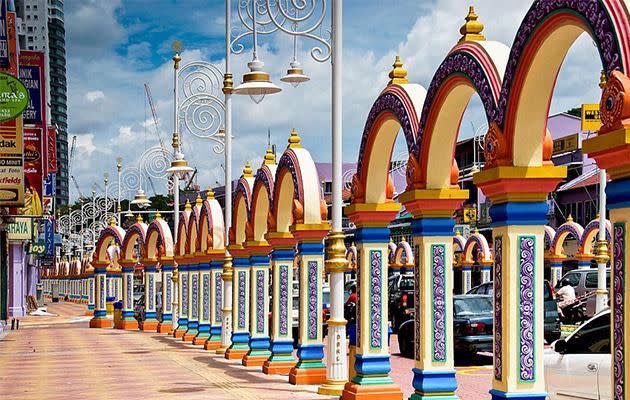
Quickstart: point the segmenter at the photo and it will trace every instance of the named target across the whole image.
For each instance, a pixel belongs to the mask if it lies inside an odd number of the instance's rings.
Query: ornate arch
[[[353,203],[381,203],[393,197],[393,186],[390,181],[389,172],[392,153],[399,129],[403,132],[407,149],[410,154],[415,151],[420,107],[426,95],[426,91],[422,86],[415,84],[391,84],[384,89],[373,104],[364,126],[357,165],[357,170],[352,183],[353,189],[352,193]],[[383,157],[384,153],[390,156]]]
[[[597,47],[604,69],[609,76],[614,70],[628,72],[630,48],[628,21],[628,8],[623,0],[588,1],[584,0],[536,0],[524,18],[513,42],[502,85],[499,105],[492,119],[497,128],[495,145],[500,149],[484,149],[491,160],[498,152],[509,165],[520,166],[537,166],[548,164],[551,156],[551,142],[546,129],[548,112],[557,74],[568,51],[576,39],[584,32],[590,35]]]
[[[462,234],[458,232],[453,237],[453,251],[456,252],[463,252],[466,244],[466,240],[464,236],[460,235]]]
[[[468,239],[464,248],[463,253],[463,257],[462,261],[467,264],[472,264],[475,262],[474,257],[474,250],[478,250],[481,254],[482,258],[481,263],[484,264],[491,264],[493,260],[493,257],[486,239],[482,234],[475,232]]]
[[[284,152],[278,164],[274,186],[272,219],[269,225],[270,231],[283,232],[288,232],[291,225],[298,224],[321,224],[327,220],[327,209],[323,197],[316,167],[309,152],[298,144],[297,146],[290,145]]]
[[[186,254],[186,249],[188,226],[192,210],[187,206],[184,211],[180,213],[178,224],[177,236],[176,241],[176,256],[182,256]]]
[[[248,228],[252,194],[252,187],[254,180],[253,176],[251,174],[251,168],[249,172],[245,172],[238,182],[233,195],[233,206],[232,225],[230,228],[230,244],[242,245],[246,241]]]
[[[358,266],[357,263],[358,258],[357,257],[357,249],[353,242],[353,244],[349,247],[347,248],[345,257],[348,262],[349,262],[349,266],[352,271],[356,271]]]
[[[264,235],[269,231],[269,219],[268,217],[273,209],[274,181],[276,174],[277,166],[275,164],[263,164],[258,170],[256,174],[253,186],[252,202],[249,219],[251,226],[250,232],[251,236],[248,239],[256,241],[265,241]]]
[[[457,185],[459,171],[454,156],[461,120],[470,100],[475,92],[481,99],[488,122],[495,113],[498,106],[503,71],[509,54],[509,48],[501,43],[490,41],[465,41],[456,45],[449,53],[435,72],[427,93],[423,107],[417,135],[416,160],[410,160],[408,167],[408,188],[417,189],[439,189]],[[445,157],[445,148],[450,150],[450,157]]]
[[[395,255],[397,247],[395,243],[390,239],[390,241],[388,244],[388,264],[390,265],[394,265],[395,261]]]
[[[145,250],[145,257],[150,260],[158,260],[163,257],[174,257],[174,243],[170,229],[167,223],[158,215],[155,220],[152,221],[149,226],[146,233]]]
[[[545,251],[549,251],[550,250],[555,237],[556,236],[556,232],[551,226],[545,225],[544,230],[545,228],[544,235]]]
[[[199,250],[199,224],[202,205],[202,200],[199,198],[196,205],[193,207],[188,221],[185,248],[186,254],[193,255]]]
[[[411,247],[409,243],[404,240],[398,244],[396,248],[394,260],[395,264],[401,267],[413,267],[415,264],[415,260],[413,252]],[[404,260],[402,259],[404,255]]]
[[[145,255],[145,244],[146,234],[148,226],[144,222],[138,221],[127,230],[122,245],[122,253],[121,257],[124,262],[136,262],[137,260],[134,254],[134,250],[137,242],[141,260]]]
[[[598,234],[600,225],[599,219],[594,219],[585,226],[583,235],[580,239],[579,243],[583,254],[594,254],[592,246],[593,241]],[[606,235],[606,239],[610,244],[611,238],[611,229],[612,229],[610,221],[606,219],[605,224]]]
[[[575,222],[569,216],[569,220],[563,224],[557,229],[556,234],[552,242],[551,249],[551,254],[554,256],[563,256],[563,246],[566,239],[569,235],[574,237],[578,244],[578,252],[581,253],[581,249],[580,242],[583,236],[584,232],[584,228],[579,224]]]
[[[124,240],[125,234],[125,230],[118,226],[110,225],[103,229],[100,234],[96,246],[96,261],[100,264],[108,264],[107,251],[109,245],[113,243],[121,247]]]
[[[216,250],[225,248],[225,229],[223,212],[219,203],[214,197],[214,193],[210,190],[205,201],[204,199],[199,218],[199,224],[198,247],[201,252],[206,252],[210,249]]]

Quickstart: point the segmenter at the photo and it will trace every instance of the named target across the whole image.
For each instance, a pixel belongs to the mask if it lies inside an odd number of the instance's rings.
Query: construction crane
[[[78,184],[74,176],[75,175],[71,175],[71,178],[77,191],[79,195],[79,199],[84,198],[84,196],[80,189]]]
[[[77,138],[75,134],[72,138],[71,146],[70,151],[68,163],[68,171],[76,189],[80,199],[84,197],[83,193],[82,193],[76,180],[76,179],[72,173],[72,164],[75,152],[76,146],[76,140]]]
[[[157,109],[153,101],[153,100],[149,84],[145,82],[144,86],[147,97],[150,107],[153,118],[156,131],[159,141],[161,147],[166,148],[163,141],[160,133],[159,124],[159,119],[157,113]]]

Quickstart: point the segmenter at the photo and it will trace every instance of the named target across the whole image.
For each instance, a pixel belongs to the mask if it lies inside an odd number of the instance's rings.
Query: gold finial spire
[[[160,210],[158,210],[155,215],[155,220],[159,220],[162,219],[161,213],[158,211]]]
[[[604,90],[606,88],[607,84],[607,75],[605,70],[601,70],[600,79],[599,85],[600,89]]]
[[[399,55],[397,55],[393,64],[393,68],[389,74],[390,81],[388,82],[388,86],[394,84],[405,84],[409,83],[407,79],[407,70],[403,68],[403,64],[402,63]]]
[[[475,228],[474,230],[474,234],[477,235],[479,234],[479,232],[478,228]]]
[[[211,200],[215,199],[215,195],[211,187],[208,187],[208,189],[206,193],[206,200]]]
[[[198,195],[196,199],[196,206],[201,207],[203,205],[203,201],[200,195],[200,193],[198,193]]]
[[[142,223],[143,221],[143,219],[141,215],[139,213],[136,218],[136,222],[138,223]]]
[[[567,223],[573,222],[573,218],[571,214],[569,214],[568,218],[566,220]]]
[[[273,165],[276,164],[275,154],[273,152],[271,145],[268,145],[264,159],[263,164],[269,165]]]
[[[300,143],[301,139],[297,132],[295,128],[293,128],[289,138],[288,141],[289,143],[288,148],[300,148],[302,147]]]
[[[112,217],[109,222],[109,226],[116,226],[117,222],[116,223],[116,218],[114,217]]]
[[[461,232],[458,228],[455,233],[457,237],[458,236],[461,236]]]
[[[175,55],[171,58],[174,62],[174,68],[177,69],[179,68],[179,63],[181,60],[181,58],[179,54],[181,51],[183,46],[181,41],[177,40],[175,40],[172,44],[172,48],[175,52]]]
[[[192,209],[192,207],[189,200],[187,200],[185,204],[185,207],[184,211],[191,211]]]
[[[485,36],[480,33],[483,31],[484,25],[478,21],[478,17],[474,10],[474,6],[470,6],[468,14],[465,19],[465,22],[460,29],[462,36],[458,42],[469,41],[482,41],[486,40]]]
[[[247,161],[243,170],[243,176],[244,178],[253,177],[253,171],[252,169],[249,161]]]

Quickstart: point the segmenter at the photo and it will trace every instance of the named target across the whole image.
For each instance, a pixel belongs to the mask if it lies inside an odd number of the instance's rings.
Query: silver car
[[[598,273],[596,268],[586,268],[582,269],[578,269],[567,272],[558,282],[555,289],[559,289],[568,284],[574,288],[576,296],[578,297],[597,290]],[[594,315],[596,311],[596,296],[592,295],[586,301],[586,315],[589,317]],[[606,288],[610,291],[610,269],[606,269]]]

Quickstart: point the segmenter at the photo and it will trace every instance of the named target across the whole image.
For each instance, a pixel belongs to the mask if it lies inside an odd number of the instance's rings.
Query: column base
[[[139,324],[139,329],[143,331],[157,331],[158,324],[158,320],[144,320],[146,321],[141,321]]]
[[[322,395],[337,396],[341,396],[343,392],[345,385],[347,382],[346,380],[342,380],[328,379],[325,383],[318,388],[318,394]]]
[[[187,331],[186,331],[182,338],[183,341],[186,342],[192,342],[196,336],[198,332],[189,330]]]
[[[168,322],[163,322],[158,324],[156,328],[156,331],[159,333],[169,333],[173,331],[171,322],[170,321]]]
[[[501,400],[505,399],[514,400],[545,400],[547,397],[547,393],[516,392],[505,392],[495,389],[489,391],[492,400]]]
[[[299,362],[296,366],[292,368],[289,374],[289,383],[296,385],[319,385],[326,382],[326,368],[322,362],[307,363],[305,362]],[[311,364],[314,366],[307,366],[307,364]]]
[[[109,319],[105,318],[95,318],[97,317],[90,319],[89,327],[92,328],[112,328],[113,326],[113,321]]]
[[[262,367],[265,362],[270,358],[271,352],[262,350],[263,351],[257,350],[254,351],[250,350],[250,352],[244,357],[242,361],[242,365],[249,367]]]
[[[454,394],[457,388],[456,371],[452,370],[434,370],[432,371],[413,368],[414,377],[413,382],[415,393],[410,396],[410,400],[439,399],[450,400],[459,398]]]
[[[216,349],[216,354],[222,355],[226,354],[229,347],[224,345],[220,345],[220,347]]]
[[[357,399],[364,400],[371,400],[375,399],[382,400],[402,400],[403,394],[400,388],[394,384],[358,384],[352,381],[346,383],[341,396],[341,400],[353,400]]]
[[[221,347],[221,343],[220,340],[210,340],[213,338],[208,338],[204,344],[204,349],[207,350],[217,350]]]
[[[199,332],[194,338],[192,342],[193,345],[198,345],[205,346],[205,344],[209,337],[209,333],[203,333]]]
[[[296,362],[292,356],[287,356],[290,360],[283,361],[275,360],[271,360],[275,356],[271,356],[271,358],[267,360],[263,363],[262,370],[264,374],[271,375],[288,375],[295,366]]]
[[[245,349],[229,347],[225,352],[225,358],[231,360],[242,360],[247,354],[248,350],[246,347]],[[218,349],[217,352],[218,354]]]
[[[133,319],[128,319],[130,320],[121,320],[116,324],[115,324],[114,328],[118,329],[127,330],[137,330],[139,329],[139,325],[137,320]]]
[[[85,316],[94,316],[94,310],[88,310],[85,312]]]

